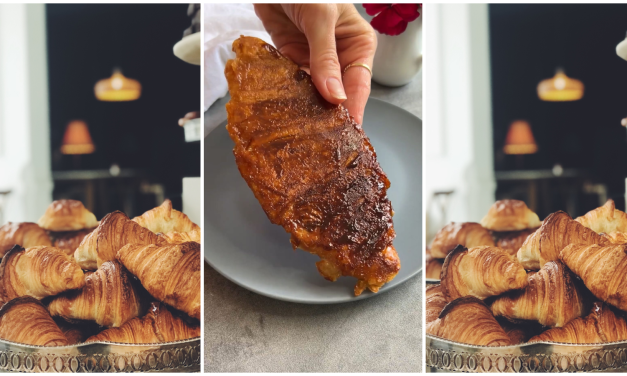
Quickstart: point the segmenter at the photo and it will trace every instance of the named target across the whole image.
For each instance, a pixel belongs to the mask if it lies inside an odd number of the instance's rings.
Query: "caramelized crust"
[[[73,231],[90,228],[98,227],[98,222],[94,214],[85,208],[82,202],[74,200],[56,200],[51,203],[42,217],[38,221],[38,225],[46,230],[59,232],[66,231]]]
[[[51,246],[52,244],[50,239],[45,230],[35,223],[24,222],[20,223],[16,223],[8,222],[8,223],[0,227],[0,258],[4,256],[4,254],[16,245],[19,245],[25,248],[37,246]]]
[[[604,205],[589,212],[582,216],[575,219],[578,222],[584,226],[598,233],[627,232],[627,213],[621,211],[615,208],[615,204],[612,199],[608,199]]]
[[[538,215],[529,209],[523,201],[515,200],[499,200],[492,205],[487,215],[480,222],[483,227],[493,231],[517,231],[527,229],[538,228],[541,224]]]
[[[360,125],[354,121],[343,107],[329,104],[317,92],[309,75],[271,46],[256,38],[242,36],[232,44],[237,59],[228,61],[225,71],[232,100],[227,105],[229,134],[235,143],[234,154],[239,170],[272,223],[280,225],[290,234],[292,245],[319,256],[318,270],[327,279],[333,281],[340,276],[352,276],[358,279],[354,294],[358,295],[366,288],[375,292],[397,274],[400,268],[400,262],[392,243],[395,234],[392,221],[393,210],[386,194],[390,183],[377,160],[375,151]]]
[[[195,224],[183,213],[172,208],[172,202],[167,198],[161,205],[144,213],[143,215],[133,218],[133,221],[137,223],[141,226],[155,233],[163,233],[176,232],[183,233],[200,230],[199,226]]]
[[[31,297],[20,297],[12,300],[3,305],[0,311],[0,338],[6,340],[25,344],[43,346],[65,346],[69,344],[65,336],[53,320],[44,306],[37,300]]]
[[[443,227],[435,236],[430,246],[431,255],[436,258],[445,258],[449,252],[453,250],[457,245],[461,245],[470,248],[478,246],[495,246],[494,241],[489,231],[477,223],[468,222],[462,223],[457,223],[453,222]]]

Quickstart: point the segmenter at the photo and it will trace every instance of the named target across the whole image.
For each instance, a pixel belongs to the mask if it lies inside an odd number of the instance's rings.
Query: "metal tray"
[[[106,342],[98,342],[69,346],[50,347],[26,345],[8,341],[0,340],[0,372],[27,372],[31,373],[50,372],[200,372],[201,347],[199,338],[160,344],[121,344]]]

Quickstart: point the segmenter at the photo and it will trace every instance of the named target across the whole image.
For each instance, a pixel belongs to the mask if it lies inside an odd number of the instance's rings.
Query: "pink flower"
[[[368,15],[374,16],[370,23],[371,23],[372,27],[380,33],[393,36],[401,34],[406,30],[408,23],[413,21],[420,16],[420,12],[421,4],[363,4],[364,7]]]

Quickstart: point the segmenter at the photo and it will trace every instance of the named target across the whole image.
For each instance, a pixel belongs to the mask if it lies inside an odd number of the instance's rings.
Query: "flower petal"
[[[413,21],[420,16],[420,4],[392,4],[392,8],[404,21],[409,22]]]
[[[390,35],[398,35],[405,31],[408,23],[403,20],[398,14],[391,9],[387,9],[372,19],[371,25],[374,29],[383,34]]]
[[[386,9],[391,7],[393,5],[391,4],[362,4],[365,9],[367,14],[373,16],[374,16]]]

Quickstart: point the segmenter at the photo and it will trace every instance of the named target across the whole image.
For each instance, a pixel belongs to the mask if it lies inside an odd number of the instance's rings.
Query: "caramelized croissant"
[[[623,310],[627,310],[627,244],[606,246],[596,245],[582,245],[572,244],[564,248],[560,253],[560,259],[576,274],[580,277],[588,289],[599,299]]]
[[[54,298],[50,303],[48,308],[52,316],[60,316],[67,320],[91,320],[103,326],[112,327],[118,327],[130,319],[139,316],[143,313],[143,308],[142,300],[143,290],[125,268],[116,261],[104,262],[97,271],[88,274],[85,279],[86,284],[82,290],[69,292]]]
[[[172,208],[172,204],[170,200],[166,199],[161,206],[157,207],[146,212],[143,215],[133,218],[133,221],[137,223],[141,226],[155,233],[162,233],[166,234],[172,232],[184,233],[200,230],[199,226],[195,224],[183,213]]]
[[[610,243],[615,244],[627,244],[627,233],[619,232],[610,232],[612,233],[605,234],[601,234],[603,237],[607,239]]]
[[[427,287],[425,295],[426,319],[426,323],[428,324],[436,320],[441,312],[447,304],[448,302],[444,296],[440,285],[432,285]]]
[[[200,329],[199,325],[190,325],[180,318],[173,316],[163,304],[159,303],[152,303],[148,313],[143,318],[135,318],[126,322],[125,324],[118,328],[107,329],[96,335],[88,338],[86,342],[94,342],[101,341],[138,344],[141,343],[161,343],[181,340],[198,337],[200,336]]]
[[[615,204],[612,199],[608,199],[604,205],[589,212],[582,216],[574,220],[588,228],[598,233],[627,232],[627,213],[621,211],[615,208]]]
[[[444,260],[433,258],[428,248],[426,252],[425,265],[425,278],[434,279],[438,279],[439,281],[443,262]]]
[[[200,320],[200,244],[193,242],[188,242],[182,244],[165,246],[129,244],[119,250],[117,257],[141,282],[148,292],[155,298]]]
[[[43,346],[64,346],[68,345],[68,341],[57,325],[53,320],[44,306],[37,300],[31,297],[20,297],[12,300],[3,305],[0,309],[0,338],[6,340],[25,344]]]
[[[67,232],[57,232],[52,235],[54,247],[62,249],[69,255],[73,256],[76,250],[79,246],[84,238],[91,233],[93,229],[86,229],[82,230]]]
[[[526,287],[528,283],[525,270],[515,257],[500,248],[484,246],[469,249],[459,246],[448,255],[443,265],[441,277],[441,284],[444,296],[450,301],[460,297],[473,296],[482,299],[492,296],[499,295],[507,291]]]
[[[468,296],[454,300],[445,307],[440,314],[438,319],[426,327],[431,330],[431,334],[454,341],[468,344],[484,346],[506,346],[511,344],[511,340],[483,302],[477,298]]]
[[[520,249],[517,254],[518,259],[526,269],[533,270],[539,270],[546,262],[558,260],[560,251],[566,246],[570,244],[609,244],[609,241],[600,235],[576,222],[566,213],[562,211],[558,211],[548,216],[540,228],[536,232],[529,236]]]
[[[127,244],[167,244],[167,241],[163,238],[132,221],[123,213],[118,211],[109,214],[102,219],[97,229],[85,238],[75,253],[75,258],[84,269],[93,270],[107,261],[115,260],[116,254],[118,250]]]
[[[74,200],[56,200],[51,203],[42,217],[38,221],[38,225],[46,230],[59,232],[64,231],[73,231],[90,228],[98,227],[98,222],[94,214],[85,208],[82,202]]]
[[[481,220],[480,224],[485,228],[494,231],[504,232],[505,231],[517,231],[527,229],[538,228],[541,224],[538,215],[529,209],[523,201],[515,200],[499,200],[494,203],[489,210],[488,214]]]
[[[4,256],[4,254],[16,245],[19,245],[25,248],[37,246],[51,246],[52,244],[50,239],[45,230],[35,223],[24,222],[20,223],[16,223],[8,222],[8,223],[0,227],[0,258]]]
[[[496,233],[492,233],[496,238],[496,246],[500,248],[505,249],[511,254],[515,256],[524,243],[527,238],[537,230],[535,229],[530,229],[528,230],[524,230],[512,232]]]
[[[545,326],[556,327],[561,327],[572,319],[583,316],[589,310],[591,301],[583,286],[560,261],[553,261],[545,264],[537,273],[533,273],[528,279],[529,283],[525,289],[509,292],[497,298],[491,305],[492,313],[496,316],[503,316],[509,319],[528,320],[534,320]]]
[[[431,255],[436,258],[445,258],[449,252],[453,250],[458,245],[462,245],[468,248],[485,245],[490,246],[494,246],[494,242],[492,237],[489,232],[479,224],[470,222],[462,223],[455,223],[453,222],[442,228],[435,236],[430,246]]]
[[[200,234],[201,236],[199,228],[198,230],[193,230],[189,232],[171,232],[164,234],[160,234],[168,243],[173,244],[179,244],[191,241],[198,243],[201,243]]]
[[[530,339],[529,343],[546,341],[559,343],[588,344],[608,342],[613,342],[627,340],[627,323],[623,316],[615,314],[609,305],[596,302],[591,312],[587,317],[574,319],[561,328],[556,328],[548,330]]]
[[[85,285],[85,277],[79,265],[61,249],[47,246],[39,246],[26,249],[16,245],[12,250],[8,251],[0,264],[0,300],[4,302],[22,296],[31,296],[37,299],[42,299],[48,296],[56,295],[64,291],[81,288]]]

